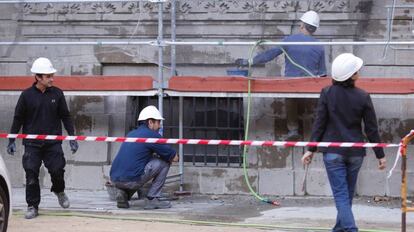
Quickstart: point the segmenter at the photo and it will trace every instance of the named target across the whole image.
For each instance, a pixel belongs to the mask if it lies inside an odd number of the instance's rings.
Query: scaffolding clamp
[[[166,47],[170,44],[167,43],[163,40],[152,40],[154,41],[150,41],[149,44],[149,45],[153,46],[162,47]]]

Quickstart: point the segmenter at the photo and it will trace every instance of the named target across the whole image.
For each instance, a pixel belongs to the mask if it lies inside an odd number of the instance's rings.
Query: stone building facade
[[[407,0],[398,2],[406,7],[396,8],[394,21],[389,20],[392,10],[386,0],[291,0],[176,0],[176,22],[177,41],[255,41],[264,39],[275,41],[298,31],[298,20],[303,13],[310,9],[317,11],[321,18],[321,26],[315,35],[320,41],[341,41],[408,40],[412,39],[414,4]],[[0,4],[0,41],[30,42],[73,41],[155,41],[158,33],[158,4],[142,1],[107,3],[46,3]],[[91,75],[151,75],[157,78],[158,47],[146,45],[98,45],[24,45],[0,46],[0,75],[31,75],[29,69],[33,60],[40,56],[50,57],[60,75],[82,75],[86,78]],[[68,103],[75,122],[76,134],[82,135],[122,136],[134,126],[139,104],[154,101],[135,97],[67,96]],[[261,148],[250,148],[249,153],[249,174],[252,184],[261,194],[274,195],[302,195],[301,182],[304,172],[300,163],[301,149]],[[81,142],[79,152],[75,155],[70,155],[68,145],[64,144],[68,163],[66,175],[69,188],[94,189],[104,188],[105,177],[120,144]],[[328,71],[334,57],[343,52],[352,52],[365,59],[365,66],[360,75],[370,77],[412,77],[413,61],[410,47],[382,46],[325,46]],[[224,76],[228,68],[234,68],[234,59],[248,56],[251,48],[244,46],[176,46],[177,74],[183,75]],[[185,163],[185,189],[198,193],[225,194],[248,193],[240,163],[189,162]],[[382,139],[388,143],[396,143],[414,127],[412,98],[375,98],[374,102],[378,116]],[[253,103],[254,110],[249,138],[261,140],[281,140],[286,132],[286,114],[283,110],[284,99],[254,98]],[[357,193],[361,195],[399,195],[400,175],[398,171],[386,182],[386,173],[378,171],[373,153],[369,151],[359,179]],[[307,195],[331,195],[322,162],[319,155],[315,161],[309,173]],[[9,131],[17,96],[1,95],[0,131]],[[24,182],[24,172],[21,166],[22,147],[19,143],[18,154],[13,157],[4,156],[10,171],[14,186],[22,186]],[[284,60],[281,56],[275,61],[254,68],[252,76],[282,76]],[[306,139],[309,135],[316,99],[303,100],[301,129]],[[164,37],[169,40],[171,32],[171,0],[164,4]],[[164,49],[164,77],[170,78],[171,48],[167,45]],[[390,167],[395,158],[396,149],[388,149],[387,153]],[[41,179],[44,186],[50,186],[50,180],[43,169]],[[7,144],[7,140],[1,140],[0,145],[3,155]],[[409,194],[413,196],[414,188],[409,187]],[[257,52],[263,51],[267,46],[260,46]],[[410,168],[409,178],[414,176]],[[190,139],[192,134],[183,135]]]

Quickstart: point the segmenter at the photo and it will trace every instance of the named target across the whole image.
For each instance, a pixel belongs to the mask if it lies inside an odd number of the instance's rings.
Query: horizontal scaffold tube
[[[163,46],[173,45],[180,46],[202,45],[205,46],[252,46],[258,42],[253,42],[245,41],[247,42],[231,41],[168,41],[166,40],[159,42],[155,40],[147,41],[125,41],[119,40],[117,41],[78,41],[74,42],[70,41],[32,41],[28,42],[14,41],[6,41],[0,42],[0,46],[10,46],[15,45],[30,46],[53,45],[140,45]],[[336,46],[343,45],[366,46],[400,45],[414,45],[414,41],[345,41],[321,42],[323,41],[315,42],[277,42],[270,41],[261,43],[261,45],[269,45],[273,46],[280,45],[278,46],[287,45],[297,45],[301,46],[310,45],[319,45]]]

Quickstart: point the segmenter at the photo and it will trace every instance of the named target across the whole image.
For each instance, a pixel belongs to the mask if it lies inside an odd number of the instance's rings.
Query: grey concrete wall
[[[298,19],[308,8],[320,12],[321,26],[315,35],[320,41],[387,40],[387,11],[385,7],[390,2],[385,0],[342,0],[338,1],[318,0],[296,0],[292,1],[278,0],[199,0],[177,0],[177,36],[178,40],[249,41],[262,39],[277,40],[298,31]],[[137,41],[155,40],[157,35],[157,5],[145,2],[124,3],[28,4],[0,5],[0,41],[75,41],[132,40]],[[55,46],[51,45],[35,46],[0,46],[0,75],[29,75],[30,63],[40,55],[51,58],[60,75],[124,75],[157,75],[157,48],[148,46]],[[249,177],[253,185],[261,194],[274,195],[302,195],[302,180],[304,172],[299,160],[303,149],[263,148],[254,147],[249,149]],[[80,135],[96,135],[123,136],[133,121],[130,102],[127,97],[66,97],[75,122],[76,133]],[[81,142],[78,153],[71,156],[67,143],[63,142],[68,163],[66,177],[69,188],[97,189],[104,188],[104,181],[119,144]],[[412,51],[405,47],[389,47],[384,57],[384,46],[373,47],[325,46],[328,70],[335,56],[343,52],[353,52],[364,59],[366,65],[361,72],[363,76],[386,77],[411,77],[414,60],[410,59]],[[226,69],[234,67],[234,59],[248,56],[250,47],[178,46],[177,51],[177,70],[180,75],[225,75]],[[188,163],[185,168],[185,188],[193,192],[217,194],[248,193],[241,168],[213,167],[198,167]],[[282,140],[287,131],[283,99],[254,99],[249,138],[260,140]],[[383,142],[398,142],[413,126],[412,99],[374,99]],[[357,193],[361,195],[399,195],[400,174],[398,169],[386,186],[385,172],[376,170],[376,161],[370,150],[359,178]],[[315,195],[331,195],[321,157],[317,156],[309,172],[306,194]],[[393,40],[412,39],[412,8],[396,9],[391,36]],[[0,131],[9,131],[17,96],[0,96]],[[24,172],[21,166],[22,147],[19,143],[17,154],[13,157],[5,156],[14,186],[22,186],[24,182]],[[254,67],[253,76],[280,76],[283,72],[284,59],[282,57],[265,65]],[[301,109],[300,126],[306,140],[309,136],[313,115],[313,103],[305,100]],[[164,5],[165,17],[165,38],[169,37],[171,30],[169,23],[171,4]],[[47,171],[43,169],[40,182],[45,186],[51,186]],[[396,149],[386,149],[390,167],[395,157]],[[164,56],[167,67],[170,62],[170,48],[166,47]],[[0,139],[0,148],[3,152],[8,141]],[[414,189],[410,187],[408,194],[414,196]],[[261,46],[256,52],[263,51],[267,47]],[[408,175],[414,180],[412,168]],[[398,4],[413,4],[407,0]],[[165,69],[164,74],[168,78],[169,70]],[[178,172],[175,165],[172,172]],[[409,167],[413,167],[411,159]]]

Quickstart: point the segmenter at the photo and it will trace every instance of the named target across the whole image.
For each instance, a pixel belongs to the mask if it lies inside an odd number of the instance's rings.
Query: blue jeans
[[[363,162],[364,157],[360,156],[349,156],[332,153],[325,153],[323,156],[325,166],[337,209],[337,216],[336,223],[332,231],[335,232],[357,232],[358,230],[354,218],[352,210],[352,202],[355,191],[358,173]]]

